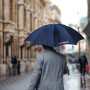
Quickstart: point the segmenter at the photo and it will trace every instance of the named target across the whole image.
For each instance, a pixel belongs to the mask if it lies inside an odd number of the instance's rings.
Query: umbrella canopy
[[[70,27],[62,24],[47,24],[49,25],[45,25],[37,29],[30,34],[26,39],[26,40],[31,42],[33,46],[34,45],[46,45],[52,47],[56,47],[62,44],[72,44],[76,45],[78,41],[84,39],[82,35],[77,32],[77,31]]]

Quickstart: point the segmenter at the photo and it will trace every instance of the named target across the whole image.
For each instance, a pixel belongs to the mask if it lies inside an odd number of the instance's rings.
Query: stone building
[[[87,41],[87,51],[89,62],[90,65],[90,0],[87,0],[88,10],[88,23],[84,30],[85,35],[86,33]]]
[[[11,57],[10,58],[15,55],[16,56],[18,60],[20,60],[21,67],[20,71],[23,72],[27,69],[30,70],[33,65],[34,59],[37,53],[38,53],[37,48],[38,50],[38,46],[33,46],[31,49],[31,45],[30,43],[25,41],[25,38],[33,31],[39,27],[46,24],[50,23],[54,23],[55,17],[54,19],[53,14],[49,6],[50,2],[50,0],[0,0],[0,74],[6,74],[6,69],[7,59],[5,58],[9,57]]]

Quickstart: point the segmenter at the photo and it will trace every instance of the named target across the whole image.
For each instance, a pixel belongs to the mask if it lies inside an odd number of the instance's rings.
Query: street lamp
[[[79,12],[77,12],[78,17],[77,28],[77,29],[80,34],[80,24],[79,20],[80,22]],[[81,51],[80,44],[80,40],[78,43],[78,54],[80,57]]]
[[[81,51],[80,44],[80,40],[78,43],[78,54],[80,57]],[[77,27],[79,34],[80,32],[80,27]]]

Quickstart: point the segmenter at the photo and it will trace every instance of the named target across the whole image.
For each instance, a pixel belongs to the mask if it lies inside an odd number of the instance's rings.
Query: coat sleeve
[[[69,76],[69,69],[67,65],[66,57],[65,56],[63,63],[64,70],[63,74],[68,74]]]
[[[42,68],[43,61],[40,55],[39,54],[36,58],[34,71],[33,72],[31,77],[30,84],[28,90],[35,90],[35,89],[38,85],[40,80]]]

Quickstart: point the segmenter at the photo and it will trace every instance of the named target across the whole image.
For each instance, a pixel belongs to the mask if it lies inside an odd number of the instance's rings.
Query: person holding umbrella
[[[78,41],[82,39],[84,39],[78,32],[71,28],[62,24],[49,24],[44,26],[43,26],[39,28],[30,34],[26,39],[26,40],[31,42],[33,46],[34,45],[42,45],[44,49],[44,51],[43,51],[36,56],[35,67],[33,72],[31,78],[30,84],[28,90],[36,90],[34,89],[39,90],[64,90],[63,79],[63,75],[68,73],[68,69],[66,59],[66,57],[62,54],[55,51],[54,47],[56,47],[62,44],[77,44]]]

